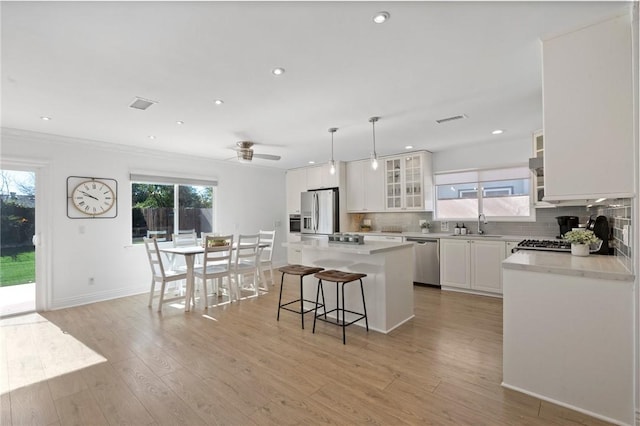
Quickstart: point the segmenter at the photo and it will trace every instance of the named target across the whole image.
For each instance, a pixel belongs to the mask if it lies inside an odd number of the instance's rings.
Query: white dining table
[[[195,255],[202,254],[206,251],[203,246],[185,246],[183,247],[173,247],[159,248],[160,253],[161,252],[172,254],[182,255],[185,257],[185,261],[187,272],[185,298],[185,312],[190,312],[195,286],[195,277],[194,273],[195,265]],[[260,259],[262,249],[270,245],[266,243],[260,243],[258,247],[258,259]],[[218,251],[223,251],[227,249],[226,245],[214,248]],[[260,263],[258,260],[258,276],[261,277]],[[238,245],[234,243],[233,249],[235,250]]]

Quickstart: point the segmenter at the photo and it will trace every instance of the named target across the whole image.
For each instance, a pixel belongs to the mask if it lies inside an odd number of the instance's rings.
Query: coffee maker
[[[576,216],[560,216],[556,217],[560,229],[560,235],[556,238],[563,238],[565,233],[572,230],[574,228],[578,228],[579,224],[579,218]]]
[[[606,216],[599,215],[595,219],[591,216],[587,224],[586,229],[594,232],[595,236],[602,240],[602,244],[600,248],[596,253],[607,255],[613,254],[613,250],[609,246],[609,240],[610,232],[608,220]]]

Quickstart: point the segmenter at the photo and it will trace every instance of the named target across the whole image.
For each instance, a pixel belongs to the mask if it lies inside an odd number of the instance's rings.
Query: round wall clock
[[[67,180],[67,216],[74,219],[81,218],[112,218],[117,216],[117,183],[114,179],[89,177],[70,176]]]

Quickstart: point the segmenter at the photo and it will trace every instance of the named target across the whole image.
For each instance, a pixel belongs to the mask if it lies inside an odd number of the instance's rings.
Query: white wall
[[[217,179],[216,232],[229,233],[254,233],[261,229],[274,229],[275,222],[280,222],[274,253],[274,263],[285,263],[286,252],[281,246],[286,228],[285,183],[283,170],[259,167],[156,152],[136,151],[121,146],[6,129],[2,129],[2,162],[21,160],[48,164],[48,179],[38,183],[37,196],[48,216],[46,229],[37,229],[44,239],[46,251],[43,256],[51,256],[48,276],[38,276],[38,284],[47,286],[48,303],[40,308],[55,309],[144,292],[149,290],[150,271],[143,245],[131,245],[131,190],[129,176],[130,171],[156,171],[163,174]],[[118,216],[113,219],[68,219],[66,213],[66,180],[68,176],[90,176],[116,179],[118,183]],[[94,277],[95,284],[89,285],[89,277]]]
[[[434,173],[470,169],[478,169],[507,166],[518,164],[528,164],[528,159],[533,156],[533,146],[532,138],[510,139],[507,137],[501,137],[499,141],[466,146],[433,153],[433,165]]]

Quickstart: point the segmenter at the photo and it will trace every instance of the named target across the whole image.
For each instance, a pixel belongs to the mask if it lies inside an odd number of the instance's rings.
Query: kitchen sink
[[[461,235],[451,234],[450,236],[460,237],[467,238],[500,238],[504,237],[502,235],[484,234],[471,234]]]

